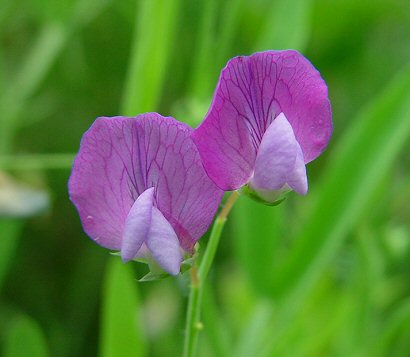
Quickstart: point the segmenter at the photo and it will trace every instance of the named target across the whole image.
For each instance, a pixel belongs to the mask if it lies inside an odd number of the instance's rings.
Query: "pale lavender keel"
[[[302,152],[299,144],[296,139],[291,126],[282,112],[270,125],[263,136],[255,162],[255,169],[253,177],[250,181],[250,187],[256,191],[261,190],[270,191],[282,190],[286,184],[300,194],[305,195],[307,192],[307,182],[306,171]]]
[[[153,207],[151,228],[147,240],[147,246],[153,257],[163,269],[171,274],[175,275],[179,273],[181,263],[183,259],[182,252],[177,236],[173,228],[161,212],[155,207]]]
[[[126,262],[134,258],[138,253],[141,247],[146,241],[150,231],[152,223],[152,212],[154,197],[154,188],[149,188],[142,193],[136,200],[130,210],[126,219],[122,237],[121,250],[121,256],[123,261]]]
[[[149,188],[142,193],[136,200],[131,209],[126,220],[122,239],[121,256],[124,262],[126,262],[136,257],[147,256],[152,256],[163,269],[171,274],[175,275],[179,273],[180,265],[182,261],[182,250],[179,243],[177,235],[171,225],[159,210],[153,206],[154,188]]]

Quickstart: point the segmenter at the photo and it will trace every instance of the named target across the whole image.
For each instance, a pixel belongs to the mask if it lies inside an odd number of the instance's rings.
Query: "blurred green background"
[[[266,49],[297,48],[311,60],[327,81],[334,114],[334,134],[326,153],[308,166],[310,191],[306,198],[292,194],[278,207],[265,207],[241,196],[228,221],[207,286],[202,310],[204,327],[199,343],[198,356],[410,356],[410,98],[410,2],[406,0],[229,0],[225,1],[155,0],[36,0],[0,0],[0,354],[6,356],[180,356],[182,349],[188,280],[186,276],[149,283],[136,282],[147,269],[138,263],[125,265],[85,236],[75,209],[68,199],[67,185],[72,159],[81,137],[97,116],[132,115],[147,111],[157,111],[196,126],[206,112],[221,69],[230,57]]]

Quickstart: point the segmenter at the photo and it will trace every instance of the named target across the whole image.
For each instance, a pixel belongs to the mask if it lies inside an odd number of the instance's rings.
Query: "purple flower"
[[[85,232],[96,242],[106,248],[120,251],[124,263],[134,258],[151,257],[166,271],[173,275],[178,274],[183,257],[183,251],[191,252],[196,241],[204,234],[212,220],[220,202],[223,192],[209,179],[204,170],[197,150],[190,137],[192,129],[170,117],[163,117],[155,113],[148,113],[132,118],[122,117],[98,118],[84,135],[73,168],[69,183],[70,197],[78,210]]]
[[[248,57],[242,56],[231,59],[221,73],[211,106],[203,122],[193,133],[193,139],[197,146],[207,172],[211,179],[223,190],[235,190],[244,186],[254,191],[263,199],[270,202],[275,201],[279,193],[292,189],[301,194],[306,194],[308,188],[305,165],[320,155],[328,143],[332,130],[331,109],[326,85],[319,73],[307,59],[295,50],[258,52]]]

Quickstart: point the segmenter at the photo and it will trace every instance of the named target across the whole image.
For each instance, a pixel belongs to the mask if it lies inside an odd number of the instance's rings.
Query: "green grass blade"
[[[44,23],[31,47],[28,52],[14,81],[9,84],[8,95],[12,97],[18,106],[21,106],[21,101],[26,99],[32,96],[42,82],[60,53],[68,38],[78,27],[83,26],[94,18],[102,11],[109,1],[105,0],[100,0],[96,1],[89,0],[77,2],[73,18],[68,20],[64,23],[60,21],[52,21]],[[85,11],[87,14],[86,21],[80,21],[79,19],[84,16]]]
[[[198,38],[198,46],[195,50],[194,60],[191,88],[189,94],[194,97],[201,99],[205,98],[209,95],[211,90],[212,74],[216,74],[215,72],[216,68],[212,59],[215,53],[215,31],[217,16],[217,9],[218,1],[214,0],[209,0],[204,2],[201,8],[202,15]]]
[[[278,249],[283,238],[282,232],[283,228],[284,211],[283,206],[269,207],[254,201],[247,197],[241,197],[233,211],[232,227],[234,239],[233,242],[238,261],[248,276],[250,284],[260,293],[267,295],[271,295],[271,286],[273,282],[273,273],[278,256]]]
[[[48,23],[43,26],[37,38],[28,53],[20,71],[9,89],[9,93],[16,101],[25,100],[32,95],[44,78],[49,69],[60,52],[67,38],[67,33],[63,25],[59,23]]]
[[[401,331],[408,336],[410,329],[410,299],[405,299],[407,300],[402,301],[390,315],[377,339],[372,342],[374,342],[365,355],[372,356],[388,356],[392,348],[391,348]]]
[[[246,325],[246,327],[241,333],[239,337],[239,341],[237,344],[235,353],[232,355],[239,357],[245,357],[255,355],[254,353],[258,348],[259,338],[262,333],[266,327],[271,316],[273,311],[272,305],[271,301],[265,301],[261,299],[254,305],[254,309],[249,320]]]
[[[66,35],[61,24],[45,24],[25,57],[25,61],[22,65],[21,69],[16,77],[11,83],[7,91],[0,94],[0,109],[2,113],[0,120],[0,152],[7,153],[10,149],[14,132],[18,126],[18,118],[26,101],[34,92],[45,76],[65,42]]]
[[[311,0],[278,0],[273,1],[261,31],[261,35],[255,47],[255,51],[259,51],[271,49],[292,49],[303,50],[308,42],[310,35],[310,28]]]
[[[223,68],[229,59],[231,51],[235,42],[235,34],[237,33],[238,27],[241,17],[241,9],[242,9],[244,0],[230,0],[225,2],[224,7],[223,21],[223,25],[219,34],[218,35],[218,47],[219,47],[217,64],[219,65],[219,69]]]
[[[51,20],[43,24],[39,32],[32,45],[27,52],[17,74],[9,84],[6,92],[0,94],[0,110],[3,114],[0,118],[0,153],[7,153],[11,151],[11,146],[15,131],[18,129],[21,114],[30,97],[34,95],[52,67],[71,34],[80,26],[84,26],[89,21],[95,17],[103,9],[109,1],[105,0],[94,1],[88,0],[86,1],[78,1],[73,18],[65,22]],[[89,10],[85,20],[81,21],[79,13],[80,9],[85,9]]]
[[[4,55],[0,50],[0,93],[4,93],[6,86],[7,81],[6,70],[4,61],[5,59]]]
[[[0,222],[0,292],[4,280],[7,275],[9,268],[14,256],[15,252],[17,248],[18,240],[22,227],[22,222],[17,220],[11,219],[1,219]]]
[[[49,356],[48,349],[44,334],[39,325],[33,320],[27,316],[19,316],[12,324],[4,346],[4,357],[44,357]]]
[[[215,298],[212,287],[209,283],[205,286],[201,312],[203,318],[203,322],[205,327],[204,331],[206,335],[208,343],[212,349],[215,357],[223,357],[232,355],[232,352],[230,331],[221,315],[221,312]]]
[[[95,18],[105,10],[105,8],[109,7],[113,1],[111,0],[77,0],[75,7],[73,10],[72,18],[70,21],[70,26],[72,30],[83,27],[94,20]]]
[[[68,153],[70,154],[39,154],[17,155],[0,155],[0,170],[34,170],[57,169],[70,169],[72,166],[75,154]]]
[[[106,272],[103,289],[103,294],[100,345],[100,357],[145,356],[147,349],[141,326],[141,313],[137,288],[137,282],[132,273],[129,265],[124,265],[118,257],[110,257],[106,268]]]
[[[11,17],[11,13],[13,8],[14,5],[15,7],[15,2],[12,0],[2,0],[0,3],[0,33],[3,32],[3,28],[7,25]]]
[[[137,10],[136,27],[136,32],[134,39],[122,107],[122,114],[132,116],[142,112],[156,111],[159,101],[165,76],[165,72],[173,42],[178,9],[180,0],[153,0],[151,1],[141,1]]]
[[[69,345],[63,348],[66,356],[79,356],[83,350],[89,343],[89,336],[87,332],[94,328],[95,318],[98,315],[99,305],[95,302],[100,301],[101,293],[100,291],[103,277],[101,273],[103,270],[107,260],[107,255],[103,254],[101,250],[90,244],[82,251],[78,251],[78,257],[69,278],[65,281],[64,288],[64,293],[67,303],[65,310],[67,317],[64,327],[65,334],[69,336]]]

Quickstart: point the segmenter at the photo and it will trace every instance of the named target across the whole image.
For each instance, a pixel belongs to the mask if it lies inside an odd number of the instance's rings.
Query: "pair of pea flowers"
[[[156,113],[145,113],[132,118],[124,117],[99,117],[84,135],[74,163],[69,183],[70,198],[78,210],[85,232],[98,244],[109,249],[119,251],[124,262],[141,258],[153,259],[164,270],[173,275],[179,274],[184,254],[192,254],[195,243],[206,231],[211,223],[225,191],[242,189],[261,200],[270,203],[275,202],[282,193],[292,190],[305,196],[308,188],[305,165],[320,155],[328,143],[332,130],[331,110],[325,83],[313,65],[296,50],[259,52],[248,57],[242,56],[231,59],[221,73],[211,106],[200,126],[195,130],[171,117],[164,117]]]

